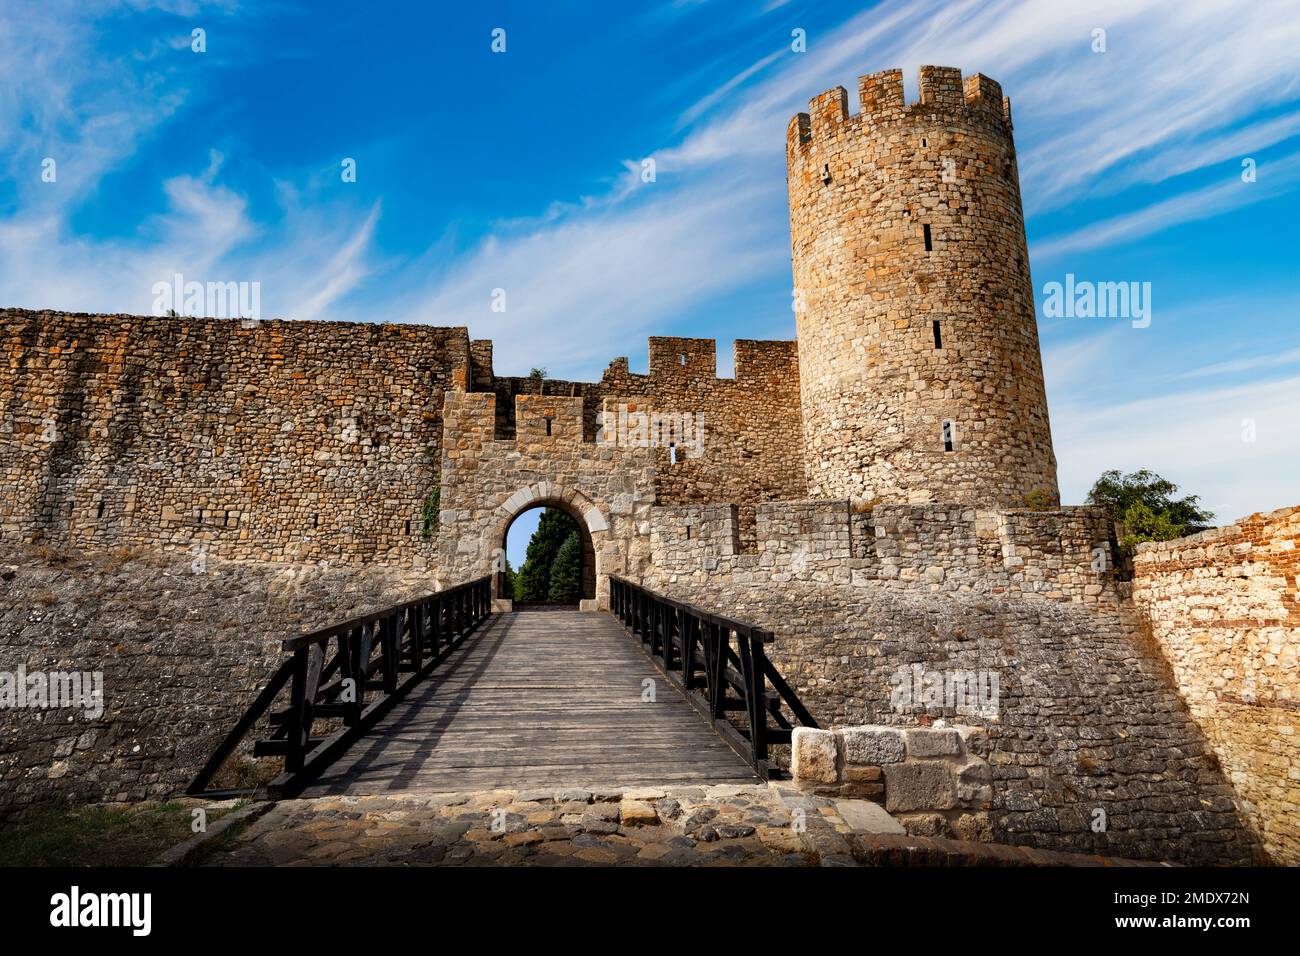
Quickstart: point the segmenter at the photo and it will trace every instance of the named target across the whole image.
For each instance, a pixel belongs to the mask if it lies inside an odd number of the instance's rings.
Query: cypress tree
[[[538,603],[547,601],[550,590],[550,573],[556,557],[565,540],[575,529],[572,519],[562,510],[548,507],[543,511],[536,530],[529,541],[524,562],[516,576],[515,599],[523,603]]]
[[[553,603],[574,603],[579,599],[581,586],[581,547],[578,533],[575,528],[567,536],[557,553],[549,575],[548,602]]]

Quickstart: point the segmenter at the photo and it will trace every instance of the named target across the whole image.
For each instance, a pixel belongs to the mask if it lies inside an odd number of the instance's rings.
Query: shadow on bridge
[[[756,774],[704,722],[655,668],[610,614],[559,609],[543,613],[528,611],[498,615],[459,648],[423,683],[402,700],[303,792],[303,796],[388,792],[412,789],[436,791],[715,783],[753,781]]]

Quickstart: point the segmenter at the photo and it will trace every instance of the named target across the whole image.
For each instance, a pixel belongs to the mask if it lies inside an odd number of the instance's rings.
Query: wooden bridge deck
[[[539,610],[495,615],[318,778],[303,794],[381,793],[410,789],[439,791],[686,784],[755,781],[755,775],[660,674],[611,614]],[[655,679],[656,702],[642,702],[642,681]]]

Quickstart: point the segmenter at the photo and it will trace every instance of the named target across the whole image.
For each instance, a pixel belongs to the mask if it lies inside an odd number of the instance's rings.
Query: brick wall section
[[[824,92],[790,123],[787,136],[788,185],[809,497],[887,502],[961,501],[989,506],[1020,507],[1033,490],[1057,501],[1056,465],[1051,442],[1010,115],[998,84],[978,74],[965,80],[955,68],[921,67],[920,102],[906,105],[898,69],[859,79],[860,113],[850,116],[844,88]],[[945,452],[941,428],[946,419],[956,424],[954,450]],[[941,348],[935,345],[933,323],[940,322]]]
[[[1173,541],[1140,545],[1134,558],[1133,598],[1171,667],[1181,693],[1214,748],[1269,853],[1280,863],[1300,865],[1300,585],[1299,506],[1265,514],[1256,514],[1234,524]]]
[[[2,311],[0,321],[5,372],[0,382],[0,530],[7,539],[102,548],[125,544],[146,544],[225,557],[270,560],[379,561],[409,567],[426,566],[434,548],[420,536],[423,499],[437,482],[442,433],[442,390],[468,366],[466,330],[402,325],[264,321],[246,329],[237,321]]]

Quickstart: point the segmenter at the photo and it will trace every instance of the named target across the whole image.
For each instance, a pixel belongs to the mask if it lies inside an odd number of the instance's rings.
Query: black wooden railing
[[[775,639],[771,632],[665,597],[622,578],[610,576],[611,609],[632,635],[640,638],[643,648],[668,680],[680,689],[725,741],[765,779],[782,775],[769,758],[769,747],[790,744],[794,723],[815,729],[819,726],[768,657],[765,647]],[[743,719],[733,722],[729,714]]]
[[[284,756],[284,772],[267,786],[272,799],[293,796],[350,745],[482,623],[491,613],[491,577],[484,577],[321,630],[284,640],[281,646],[289,655],[195,778],[186,793],[211,797],[241,794],[247,790],[207,790],[214,777],[288,685],[288,707],[270,712],[271,737],[254,742],[253,757]],[[315,720],[340,719],[343,727],[326,737],[311,736]]]

